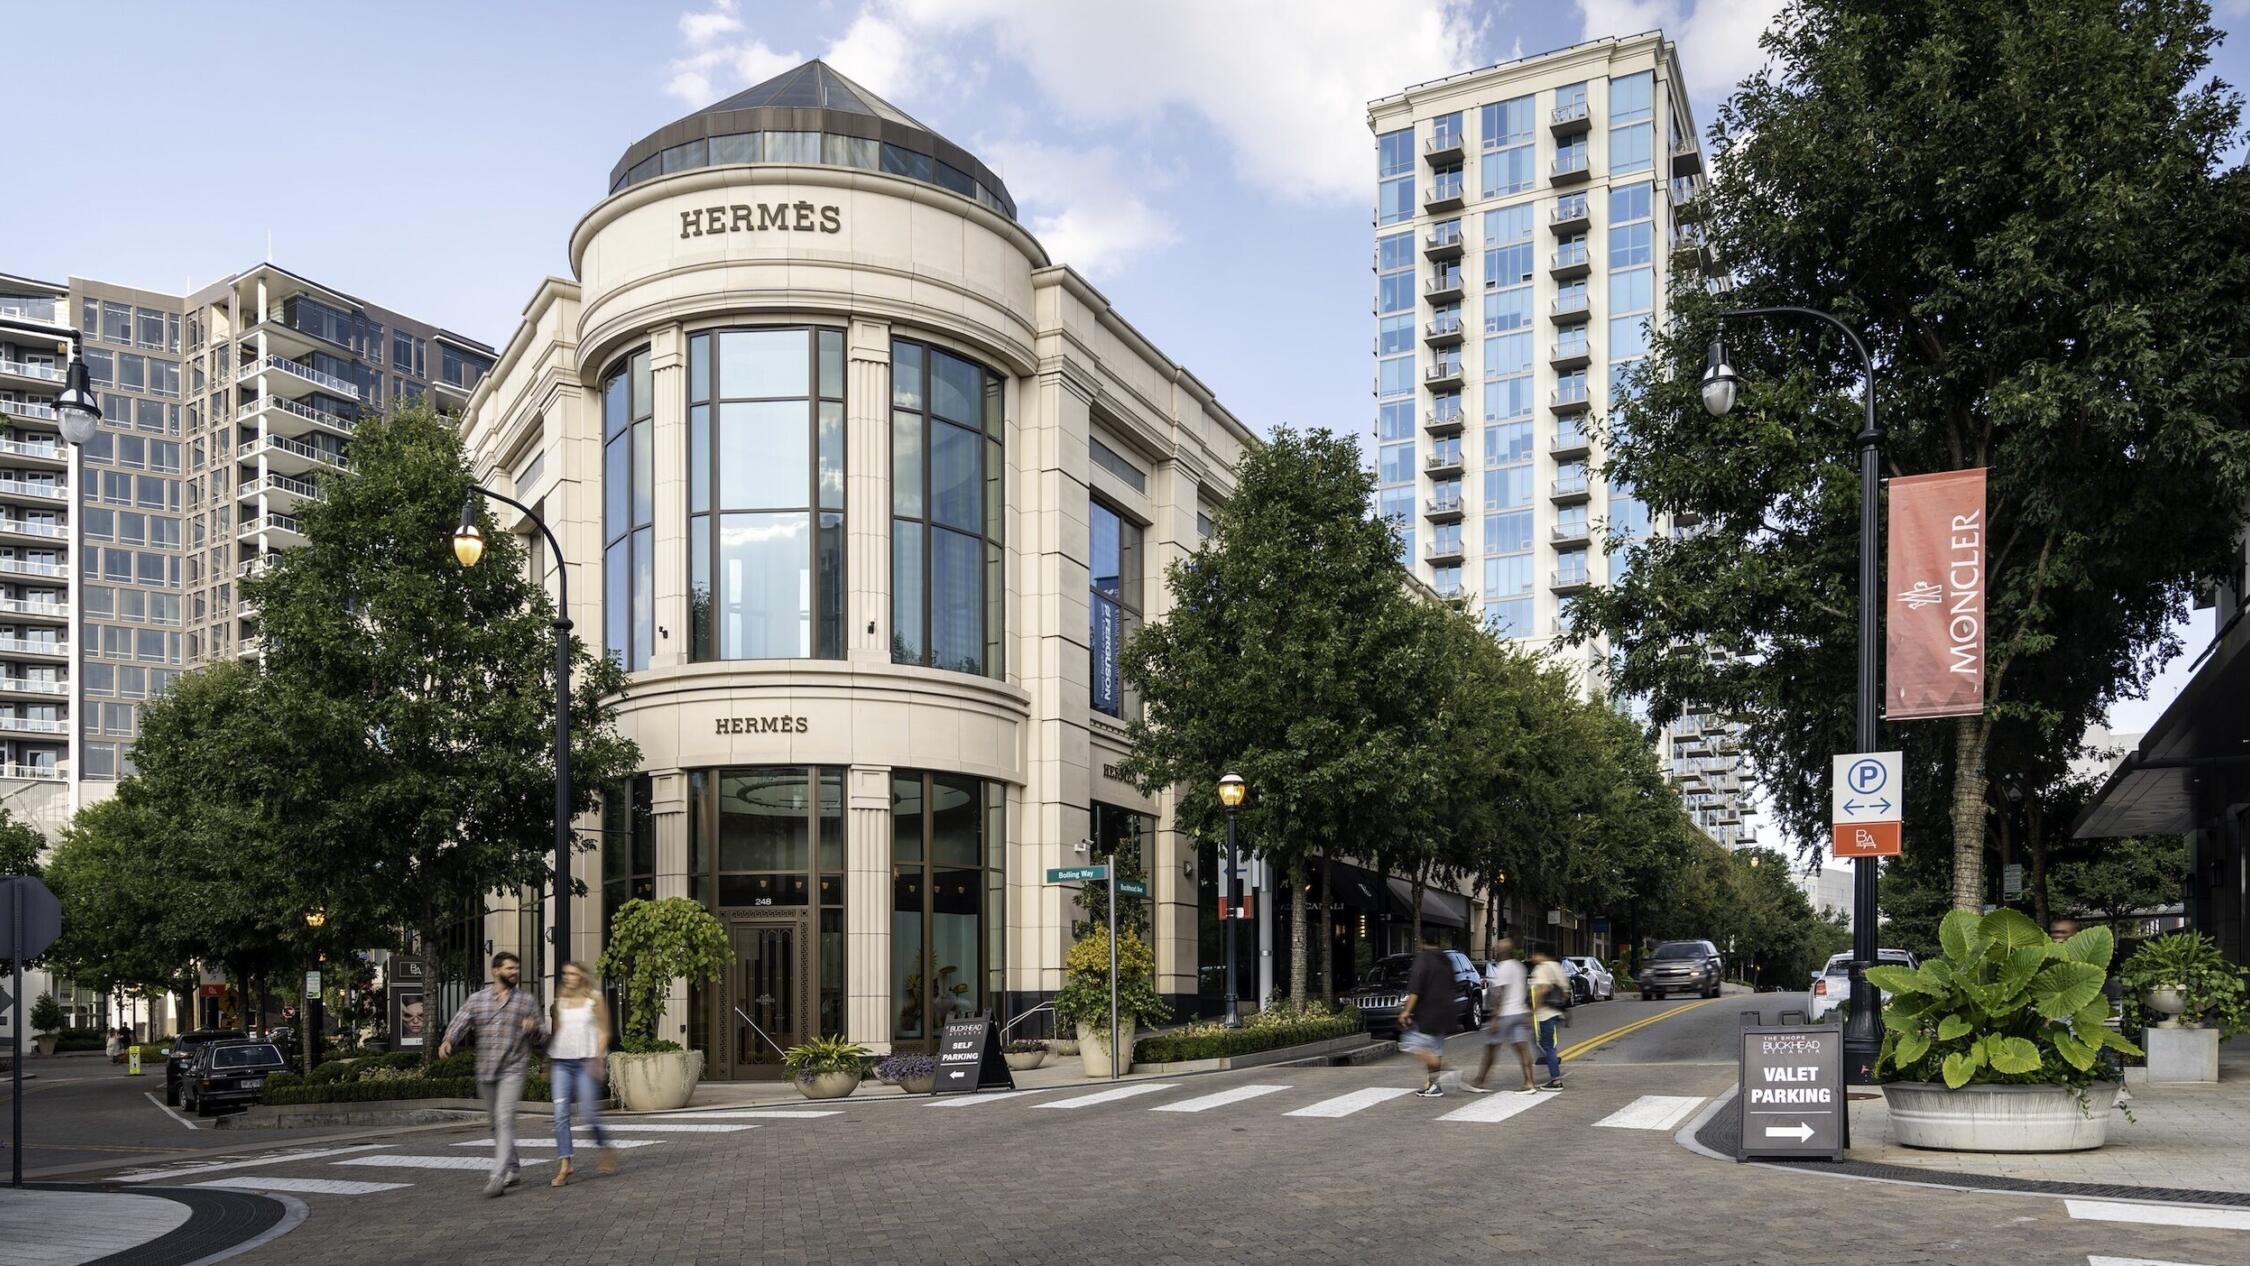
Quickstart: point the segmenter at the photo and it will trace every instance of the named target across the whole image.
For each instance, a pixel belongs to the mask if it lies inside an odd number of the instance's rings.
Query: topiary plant
[[[51,993],[43,993],[33,1003],[29,1018],[32,1031],[40,1035],[51,1035],[59,1033],[65,1026],[65,1014]]]
[[[1110,1020],[1110,950],[1106,927],[1075,943],[1065,956],[1065,984],[1055,997],[1055,1013],[1060,1023],[1081,1025],[1106,1036]],[[1149,1027],[1169,1019],[1172,1012],[1154,987],[1153,957],[1145,942],[1129,932],[1118,938],[1117,965],[1119,1022]]]
[[[1912,969],[1888,964],[1868,969],[1868,980],[1893,996],[1883,1012],[1885,1035],[1878,1065],[1906,1081],[1942,1081],[1953,1090],[1967,1084],[2052,1084],[2082,1087],[2096,1081],[2100,1051],[2107,1049],[2138,1056],[2141,1049],[2106,1027],[2110,1012],[2103,990],[2115,945],[2107,927],[2086,928],[2059,945],[2020,911],[2003,908],[1982,916],[1961,909],[1947,913],[1940,926],[1941,955]]]
[[[622,904],[613,919],[600,967],[606,979],[619,983],[623,1003],[622,1036],[628,1044],[649,1044],[638,1049],[653,1049],[666,995],[676,981],[699,983],[716,979],[726,968],[731,951],[723,926],[698,901],[676,896],[659,900],[635,899]]]

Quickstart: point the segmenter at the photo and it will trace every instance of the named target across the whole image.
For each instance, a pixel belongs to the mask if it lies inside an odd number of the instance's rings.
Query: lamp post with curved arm
[[[1719,333],[1713,337],[1699,390],[1704,407],[1713,417],[1724,416],[1735,404],[1740,380],[1724,358],[1723,331],[1726,321],[1744,318],[1804,318],[1827,324],[1842,333],[1863,365],[1865,423],[1853,442],[1859,452],[1860,514],[1856,741],[1859,752],[1874,752],[1879,746],[1877,699],[1879,690],[1878,607],[1881,585],[1877,561],[1879,542],[1880,434],[1875,405],[1876,376],[1872,360],[1858,333],[1834,315],[1793,305],[1733,309],[1718,313]],[[1850,969],[1850,1006],[1844,1035],[1848,1079],[1869,1083],[1881,1045],[1877,993],[1864,974],[1876,962],[1876,858],[1854,859],[1853,960]]]
[[[472,483],[462,506],[460,522],[452,538],[455,557],[463,568],[476,566],[485,553],[486,540],[477,519],[477,497],[484,497],[513,507],[524,513],[543,535],[555,561],[558,590],[556,615],[552,625],[555,636],[555,711],[554,736],[556,773],[554,803],[554,907],[551,964],[556,987],[560,988],[562,964],[570,959],[572,862],[571,857],[572,768],[569,734],[571,621],[567,587],[567,569],[558,539],[538,514],[518,500]]]

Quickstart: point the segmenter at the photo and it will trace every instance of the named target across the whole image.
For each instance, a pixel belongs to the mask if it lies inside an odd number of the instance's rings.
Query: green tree
[[[45,846],[45,839],[37,829],[15,817],[6,806],[0,804],[0,875],[39,875],[41,854]]]
[[[184,930],[198,914],[181,896],[178,882],[160,869],[167,853],[156,844],[157,825],[143,807],[115,797],[84,807],[63,830],[44,873],[61,906],[61,933],[46,959],[59,973],[92,989],[172,997],[179,1019],[186,1021],[185,1003],[196,982],[190,966],[198,952]]]
[[[616,913],[601,962],[603,976],[619,988],[624,1010],[620,1025],[625,1051],[677,1050],[679,1044],[656,1039],[666,993],[679,981],[701,984],[717,978],[730,962],[731,950],[724,928],[699,902],[682,896],[653,901],[638,898],[625,902]]]
[[[1673,271],[1672,310],[1611,434],[1609,473],[1660,512],[1699,513],[1703,531],[1634,543],[1627,578],[1580,600],[1575,630],[1612,639],[1620,688],[1646,694],[1659,721],[1703,703],[1743,718],[1780,822],[1800,841],[1820,836],[1830,753],[1851,750],[1858,480],[1854,462],[1856,359],[1819,329],[1743,321],[1727,326],[1728,355],[1747,379],[1740,407],[1723,420],[1707,417],[1694,395],[1717,308],[1793,304],[1831,311],[1863,334],[1876,361],[1889,474],[1988,466],[1986,712],[1937,725],[1887,727],[1885,742],[1908,752],[1909,836],[1949,839],[1949,904],[1972,909],[1984,903],[1988,760],[1998,728],[2023,727],[2022,749],[2071,743],[2108,701],[2136,688],[2174,647],[2167,634],[2200,579],[2222,573],[2232,548],[2232,519],[2180,508],[2234,504],[2250,476],[2250,431],[2243,425],[2246,178],[2219,160],[2237,141],[2238,98],[2204,73],[2217,35],[2198,1],[1809,0],[1789,8],[1764,40],[1772,65],[1740,86],[1716,121],[1717,177],[1686,211],[1733,280],[1716,293],[1689,267]]]
[[[2061,907],[2069,911],[2115,921],[2136,913],[2178,904],[2189,872],[2189,844],[2184,836],[2165,835],[2085,841],[2053,864],[2052,883]]]
[[[1363,854],[1395,841],[1397,806],[1411,791],[1412,708],[1402,701],[1399,668],[1413,652],[1415,619],[1398,565],[1398,543],[1389,525],[1368,515],[1373,484],[1355,441],[1319,430],[1303,434],[1284,428],[1242,461],[1234,497],[1215,513],[1215,537],[1192,556],[1167,568],[1172,611],[1136,633],[1123,650],[1123,675],[1144,701],[1145,715],[1131,723],[1127,776],[1146,791],[1179,788],[1176,823],[1192,839],[1220,839],[1224,812],[1211,789],[1226,772],[1240,773],[1250,788],[1239,818],[1240,839],[1303,892],[1308,860],[1322,852]],[[1302,901],[1292,905],[1288,981],[1293,999],[1306,994],[1307,919]]]

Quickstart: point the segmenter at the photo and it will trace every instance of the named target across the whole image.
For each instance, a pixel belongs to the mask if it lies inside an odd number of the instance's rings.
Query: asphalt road
[[[499,1201],[479,1195],[490,1146],[479,1128],[426,1129],[338,1145],[288,1147],[239,1160],[183,1158],[137,1177],[151,1186],[222,1182],[295,1194],[312,1212],[302,1228],[234,1260],[279,1266],[316,1249],[324,1262],[480,1261],[793,1262],[1476,1262],[1745,1264],[2100,1263],[2102,1259],[2207,1266],[2250,1261],[2250,1232],[2169,1224],[2162,1210],[2139,1222],[2089,1220],[2060,1199],[1850,1181],[1806,1167],[1742,1166],[1686,1150],[1675,1135],[1735,1082],[1733,1033],[1746,1006],[1795,1006],[1787,996],[1619,1002],[1579,1007],[1563,1037],[1570,1073],[1562,1092],[1412,1098],[1419,1072],[1403,1057],[1352,1067],[1279,1067],[948,1100],[868,1098],[811,1104],[782,1089],[756,1106],[663,1118],[619,1118],[623,1172],[549,1189],[553,1143],[525,1148],[524,1184]],[[1448,1058],[1473,1065],[1476,1038],[1464,1034]]]
[[[239,1132],[217,1129],[213,1120],[198,1121],[191,1112],[163,1107],[164,1075],[160,1059],[146,1060],[143,1075],[134,1078],[99,1054],[26,1059],[24,1091],[24,1167],[27,1178],[64,1177],[89,1167],[152,1163],[170,1158],[264,1143],[287,1142],[335,1133],[333,1129]],[[8,1077],[0,1076],[0,1113],[13,1108]],[[4,1122],[0,1122],[0,1157],[6,1156],[10,1140]]]

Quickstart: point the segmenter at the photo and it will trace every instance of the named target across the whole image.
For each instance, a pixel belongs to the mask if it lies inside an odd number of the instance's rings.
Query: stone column
[[[890,584],[891,465],[890,438],[890,326],[880,322],[852,320],[847,333],[846,436],[846,521],[848,658],[855,663],[889,664],[891,637]]]
[[[687,664],[691,645],[687,588],[687,459],[688,431],[686,410],[687,340],[680,325],[658,327],[651,332],[654,443],[653,504],[654,627],[657,631],[649,667],[658,670]],[[592,645],[600,646],[599,629],[580,635]]]
[[[891,771],[885,766],[852,766],[848,772],[846,862],[846,1019],[849,1036],[878,1053],[889,1053],[892,1034],[892,856]]]

